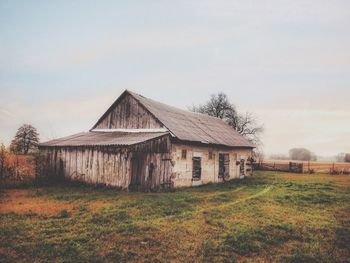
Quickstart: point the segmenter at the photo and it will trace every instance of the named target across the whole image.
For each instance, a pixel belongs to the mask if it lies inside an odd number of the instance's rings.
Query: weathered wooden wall
[[[143,190],[165,188],[170,184],[170,176],[172,167],[169,162],[171,145],[168,135],[152,140],[136,145],[127,147],[105,146],[53,147],[41,147],[41,151],[45,156],[46,165],[39,176],[55,178],[65,178],[75,181],[79,181],[91,184],[100,184],[118,187],[125,189],[129,188],[137,190]],[[140,185],[131,184],[132,180],[136,176],[140,177]],[[149,169],[151,162],[153,167],[153,171],[150,178]],[[133,171],[138,171],[137,175],[133,174]],[[133,167],[137,164],[139,164],[137,168]]]
[[[153,117],[142,105],[131,96],[127,94],[116,106],[116,107],[109,112],[98,124],[95,128],[98,129],[113,129],[120,128],[124,129],[151,128],[162,128],[163,126],[160,122]]]
[[[166,189],[172,187],[171,179],[170,177],[172,172],[171,157],[171,144],[169,136],[165,136],[159,139],[151,140],[147,142],[135,145],[131,150],[133,152],[131,162],[131,167],[130,190]]]
[[[132,166],[130,185],[129,189],[139,191],[139,190],[160,189],[165,189],[172,188],[172,185],[170,177],[172,169],[172,166],[170,160],[170,153],[140,153],[134,152],[131,162],[131,168]]]
[[[130,160],[131,157],[127,149],[114,148],[98,147],[48,147],[42,150],[46,157],[46,169],[43,171],[44,175],[39,175],[45,177],[67,179],[84,182],[90,184],[102,184],[124,188],[128,187],[129,180]]]
[[[228,149],[213,147],[197,146],[182,144],[173,144],[172,151],[172,159],[174,163],[172,178],[175,187],[190,186],[197,184],[203,184],[211,182],[220,182],[223,180],[219,178],[219,153],[228,153],[230,158],[229,168],[230,172],[230,179],[239,178],[239,165],[236,165],[236,161],[242,157],[245,160],[252,156],[252,149]],[[202,169],[201,182],[192,182],[192,156],[201,154],[202,158],[201,163]],[[187,150],[187,158],[183,160],[181,154],[183,149]],[[246,176],[251,175],[251,171],[247,165],[245,165]],[[213,154],[212,159],[209,159],[209,154],[210,150]]]
[[[223,180],[219,176],[219,153],[228,153],[230,158],[229,167],[229,179],[239,178],[240,174],[240,166],[235,163],[242,158],[246,160],[251,157],[252,153],[251,149],[229,149],[213,147],[200,146],[196,146],[185,144],[171,143],[169,135],[158,138],[135,145],[127,147],[106,146],[64,147],[42,147],[41,149],[45,156],[45,160],[46,164],[42,174],[49,177],[66,178],[91,184],[101,184],[133,190],[153,190],[195,185],[213,182],[220,182]],[[193,163],[191,158],[195,156],[201,156],[201,180],[197,182],[192,181]],[[244,166],[246,177],[251,174],[246,161]],[[184,148],[187,152],[186,159],[182,159],[181,153]],[[209,152],[212,152],[212,159],[209,158]]]

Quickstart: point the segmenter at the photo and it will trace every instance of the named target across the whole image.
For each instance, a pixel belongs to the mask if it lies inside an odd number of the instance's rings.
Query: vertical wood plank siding
[[[120,103],[112,110],[100,121],[96,127],[96,129],[112,129],[121,128],[125,129],[150,128],[162,128],[163,126],[160,122],[153,117],[149,112],[145,110],[143,106],[138,103],[132,96],[126,95]]]
[[[38,176],[58,179],[63,178],[75,181],[79,181],[91,184],[100,184],[118,187],[125,189],[132,188],[136,190],[148,190],[166,188],[171,186],[170,179],[172,168],[170,161],[171,145],[169,136],[162,137],[131,146],[99,146],[57,147],[41,147],[41,150],[44,154],[46,163],[43,169],[39,172]],[[132,176],[139,176],[140,185],[130,185]],[[135,170],[132,166],[137,158],[139,165],[137,168],[138,174],[131,174]],[[154,167],[150,178],[149,166]]]

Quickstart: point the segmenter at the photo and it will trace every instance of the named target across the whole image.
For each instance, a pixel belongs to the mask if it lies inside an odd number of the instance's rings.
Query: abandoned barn
[[[39,147],[46,164],[39,169],[38,176],[57,178],[63,178],[93,184],[100,184],[132,190],[151,190],[166,189],[174,187],[191,186],[249,176],[252,172],[251,163],[252,150],[254,146],[249,141],[220,119],[206,115],[178,109],[142,96],[126,90],[121,95],[100,118],[90,131],[42,143]]]

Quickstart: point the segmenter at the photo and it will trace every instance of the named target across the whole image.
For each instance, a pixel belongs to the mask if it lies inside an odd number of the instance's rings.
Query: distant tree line
[[[270,155],[270,159],[275,160],[290,160],[311,161],[317,161],[317,156],[309,150],[304,148],[294,148],[289,150],[289,154],[288,155],[284,154],[274,154]],[[350,153],[339,153],[334,159],[338,162],[350,162]]]
[[[269,157],[270,159],[275,160],[288,160],[291,159],[287,156],[289,155],[284,154],[271,154]]]
[[[278,160],[289,160],[308,161],[317,161],[317,156],[309,150],[304,148],[293,148],[289,150],[288,155],[280,154],[275,154],[270,156],[271,159]]]
[[[294,148],[289,150],[289,156],[291,160],[309,161],[317,161],[317,156],[309,150],[304,148]]]
[[[350,162],[350,153],[339,153],[336,157],[337,162]]]

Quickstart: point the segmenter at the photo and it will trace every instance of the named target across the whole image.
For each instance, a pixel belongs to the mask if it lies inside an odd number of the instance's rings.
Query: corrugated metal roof
[[[167,128],[172,135],[178,139],[184,141],[233,147],[247,147],[254,148],[253,144],[222,120],[221,119],[202,114],[179,109],[144,97],[138,94],[129,91],[125,91],[98,121],[93,128],[116,106],[125,94],[130,94]],[[117,132],[95,132],[91,131],[86,133],[81,133],[40,144],[43,146],[73,146],[96,145],[130,145],[135,144],[167,134],[167,132],[145,132],[139,133]]]
[[[136,133],[114,132],[84,132],[73,135],[53,140],[40,144],[40,146],[106,146],[117,145],[124,146],[137,144],[142,142],[169,134],[168,132],[162,132],[140,133]]]
[[[176,137],[181,140],[205,143],[209,144],[222,145],[233,147],[255,147],[255,146],[230,126],[220,119],[203,114],[182,110],[144,97],[138,94],[128,91],[126,91],[138,101],[162,123]]]

